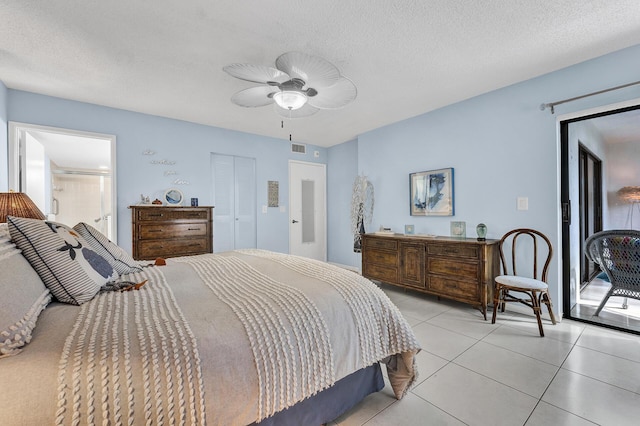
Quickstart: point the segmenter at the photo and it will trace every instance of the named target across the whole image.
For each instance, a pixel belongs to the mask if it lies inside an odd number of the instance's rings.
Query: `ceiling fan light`
[[[307,96],[301,92],[295,91],[290,91],[284,90],[274,94],[273,98],[277,105],[284,109],[291,110],[296,110],[304,106],[307,101]]]

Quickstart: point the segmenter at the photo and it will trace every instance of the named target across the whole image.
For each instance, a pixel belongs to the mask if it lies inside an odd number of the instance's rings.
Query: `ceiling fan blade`
[[[236,104],[243,107],[259,107],[268,105],[274,102],[272,97],[270,95],[279,89],[269,86],[257,86],[239,91],[232,96],[231,101]]]
[[[323,109],[335,109],[343,107],[353,101],[357,96],[357,89],[353,82],[347,78],[341,77],[335,84],[329,87],[319,88],[317,95],[308,98],[308,104],[316,108]]]
[[[306,86],[316,88],[330,86],[336,83],[340,77],[340,72],[334,65],[322,58],[299,52],[289,52],[283,54],[276,59],[276,68],[293,78],[299,78],[306,82]]]
[[[277,113],[283,117],[288,118],[298,118],[307,117],[316,113],[320,110],[312,106],[307,103],[302,107],[295,110],[291,110],[285,109],[281,107],[274,103],[274,107]]]
[[[260,65],[246,64],[241,64],[238,63],[224,66],[223,70],[233,77],[251,82],[267,84],[273,82],[278,84],[291,80],[289,76],[280,70],[270,67]]]

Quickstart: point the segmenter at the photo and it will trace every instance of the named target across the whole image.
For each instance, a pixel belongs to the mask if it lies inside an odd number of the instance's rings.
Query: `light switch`
[[[286,212],[286,207],[283,205],[281,205],[280,208],[280,212]]]
[[[262,208],[262,213],[267,213],[268,211],[268,207],[265,205],[263,205]]]
[[[518,197],[517,200],[517,210],[519,210],[523,211],[528,210],[528,197]]]

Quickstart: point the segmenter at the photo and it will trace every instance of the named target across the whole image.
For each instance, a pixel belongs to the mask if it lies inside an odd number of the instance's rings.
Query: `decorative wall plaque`
[[[268,207],[278,207],[279,205],[279,182],[277,181],[268,181]]]

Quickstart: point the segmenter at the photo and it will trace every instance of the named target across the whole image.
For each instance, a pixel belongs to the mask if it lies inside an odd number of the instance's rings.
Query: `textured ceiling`
[[[101,0],[1,0],[0,5],[0,79],[7,87],[274,137],[325,146],[348,141],[369,130],[626,47],[640,43],[640,9],[637,0],[482,0],[401,0],[328,0],[312,2],[284,0]],[[224,74],[222,67],[235,62],[273,66],[276,56],[289,51],[299,51],[320,56],[335,64],[359,88],[357,100],[340,110],[324,110],[313,116],[289,121],[281,129],[281,119],[270,106],[250,109],[236,106],[229,101],[235,92],[253,85]]]

